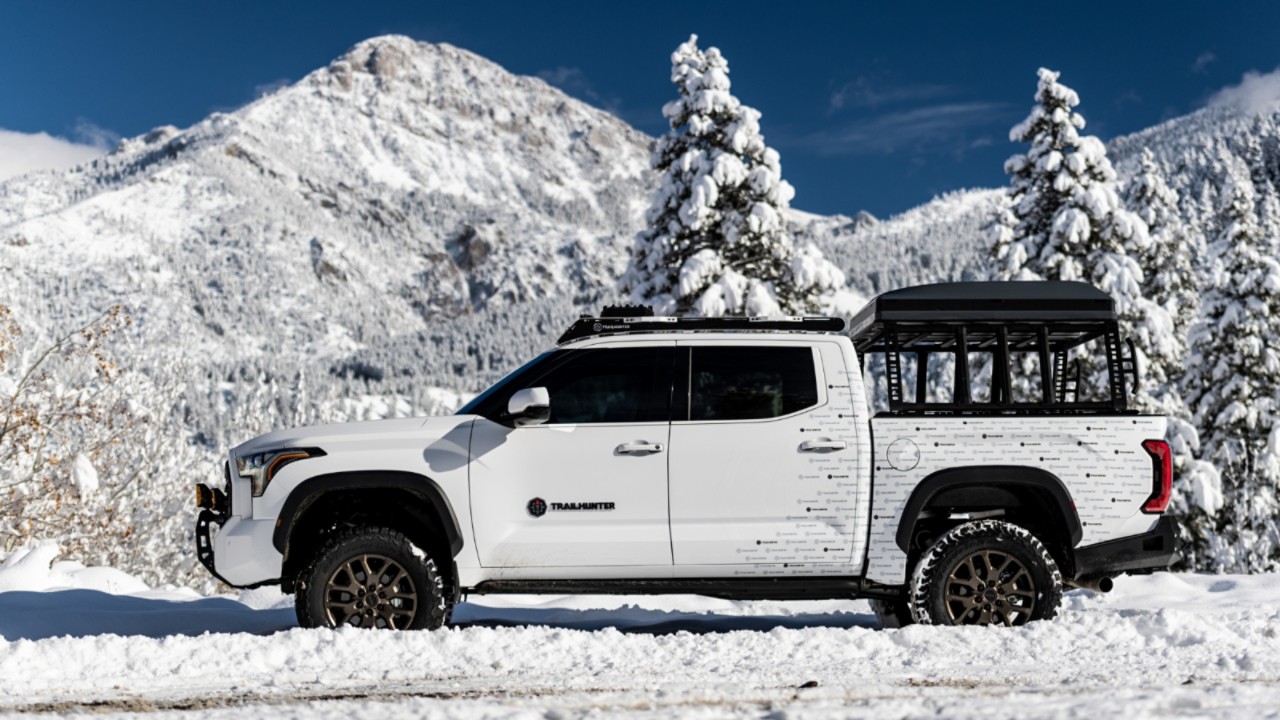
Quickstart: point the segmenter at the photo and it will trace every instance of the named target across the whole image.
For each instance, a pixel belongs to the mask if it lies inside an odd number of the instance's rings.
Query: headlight
[[[299,460],[326,455],[323,451],[317,448],[291,448],[264,452],[236,458],[238,476],[251,480],[252,496],[257,497],[261,496],[272,479],[279,470],[291,463]]]

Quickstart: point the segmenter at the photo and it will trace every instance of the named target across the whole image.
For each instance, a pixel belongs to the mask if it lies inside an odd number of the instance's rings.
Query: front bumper
[[[218,573],[216,568],[214,551],[212,543],[212,525],[220,527],[226,523],[228,517],[215,513],[209,509],[203,509],[197,517],[195,537],[197,558],[204,567],[219,580],[229,585],[233,584]]]
[[[1177,545],[1179,530],[1177,522],[1170,516],[1161,516],[1152,530],[1147,533],[1076,549],[1074,553],[1075,561],[1075,580],[1115,576],[1125,573],[1140,573],[1166,569],[1181,558]]]
[[[198,515],[196,527],[196,547],[198,559],[215,577],[230,586],[241,588],[251,588],[281,582],[282,557],[271,542],[275,523],[268,521],[258,521],[241,517],[220,515],[206,508]],[[215,525],[220,529],[216,532],[212,532]]]

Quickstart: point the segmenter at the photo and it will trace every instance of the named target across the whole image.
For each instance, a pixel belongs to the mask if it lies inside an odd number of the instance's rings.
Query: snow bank
[[[1280,576],[1207,576],[1165,573],[1142,578],[1120,578],[1112,595],[1069,592],[1060,619],[1015,629],[912,627],[879,631],[864,601],[736,602],[697,597],[487,597],[459,606],[454,627],[427,634],[293,629],[286,598],[268,589],[233,599],[166,600],[82,590],[0,594],[0,677],[23,680],[0,684],[0,711],[41,708],[54,710],[204,708],[203,714],[219,717],[253,705],[257,714],[312,716],[572,716],[624,712],[651,716],[798,713],[807,717],[1009,716],[1076,717],[1117,714],[1260,718],[1280,707]],[[29,628],[51,626],[56,614],[76,637],[48,637]]]
[[[170,587],[153,589],[137,578],[111,567],[86,567],[77,562],[56,560],[61,551],[57,543],[47,542],[20,547],[0,562],[0,640],[34,640],[60,636],[81,637],[101,635],[142,636],[158,638],[179,634],[196,635],[208,632],[271,632],[296,626],[291,600],[273,589],[244,592],[238,601],[227,597],[204,598],[191,589]]]
[[[124,572],[108,567],[86,567],[80,563],[72,561],[55,561],[62,551],[54,541],[22,546],[5,557],[0,565],[0,593],[12,591],[38,591],[66,588],[89,589],[109,593],[134,593],[150,590],[145,583]]]

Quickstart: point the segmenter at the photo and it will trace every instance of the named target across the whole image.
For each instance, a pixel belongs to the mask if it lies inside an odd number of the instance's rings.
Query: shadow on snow
[[[204,598],[189,600],[175,600],[111,594],[93,590],[75,589],[43,592],[16,591],[0,593],[0,636],[9,641],[21,639],[35,640],[60,636],[83,637],[101,635],[141,636],[159,638],[174,635],[197,635],[205,633],[243,632],[263,634],[296,627],[293,608],[256,610],[229,598]]]
[[[181,600],[115,595],[90,589],[37,592],[19,591],[0,593],[0,637],[6,640],[36,640],[60,636],[83,637],[103,635],[161,637],[210,633],[239,633],[268,634],[297,627],[293,608],[254,609],[232,599],[219,597]],[[452,627],[462,629],[473,627],[537,627],[590,631],[614,628],[620,632],[660,635],[684,632],[699,634],[751,631],[762,632],[778,628],[877,628],[875,615],[847,612],[757,616],[645,609],[633,605],[595,609],[494,607],[462,602],[455,608]]]

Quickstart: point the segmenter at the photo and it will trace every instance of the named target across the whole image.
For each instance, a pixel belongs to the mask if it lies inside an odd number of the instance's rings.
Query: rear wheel
[[[958,525],[940,537],[918,561],[910,588],[911,610],[916,623],[945,625],[1021,625],[1033,620],[1050,619],[1056,614],[1062,596],[1062,578],[1055,561],[1039,540],[1024,528],[1002,521],[985,520]]]
[[[436,629],[448,618],[448,600],[435,562],[400,533],[386,528],[354,528],[336,534],[326,542],[299,576],[295,604],[299,624],[305,627],[337,627],[346,626],[383,629]]]

